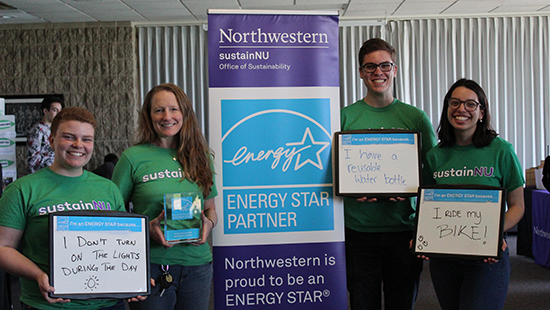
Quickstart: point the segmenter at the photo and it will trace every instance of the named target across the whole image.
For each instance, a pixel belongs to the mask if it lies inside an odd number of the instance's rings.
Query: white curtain
[[[550,116],[550,79],[549,16],[520,17],[421,19],[389,21],[386,25],[368,26],[357,24],[353,25],[342,23],[340,27],[340,96],[342,106],[348,105],[365,96],[366,90],[358,74],[357,52],[364,41],[373,37],[379,37],[388,41],[396,48],[398,71],[395,87],[395,96],[426,111],[436,129],[438,125],[444,96],[453,82],[462,77],[475,80],[483,87],[489,99],[492,124],[501,137],[513,144],[524,169],[538,165],[547,153],[546,149],[550,141],[550,126],[548,120]],[[195,104],[195,112],[206,129],[208,98],[207,34],[202,26],[138,26],[139,55],[142,99],[150,88],[160,83],[171,82],[181,86]]]
[[[142,100],[150,89],[162,83],[173,83],[181,87],[193,103],[195,112],[204,131],[208,130],[207,117],[208,113],[207,106],[208,98],[207,33],[200,24],[190,26],[162,26],[138,27],[138,49],[140,80],[140,90]]]
[[[397,97],[426,111],[436,129],[438,127],[443,99],[449,87],[459,78],[468,78],[477,81],[485,91],[488,96],[493,127],[501,137],[513,144],[524,169],[538,165],[547,153],[546,146],[550,143],[549,134],[550,94],[549,20],[548,16],[532,17],[459,18],[449,19],[425,19],[389,22],[391,42],[396,48],[400,59],[398,63],[400,67],[396,83]]]

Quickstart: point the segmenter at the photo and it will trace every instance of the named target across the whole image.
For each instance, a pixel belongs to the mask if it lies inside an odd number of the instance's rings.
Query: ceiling
[[[40,23],[91,22],[122,21],[130,21],[138,23],[201,23],[207,21],[207,9],[238,10],[321,10],[338,11],[341,20],[360,20],[393,19],[417,17],[491,15],[517,15],[550,14],[550,0],[0,0],[0,24]]]

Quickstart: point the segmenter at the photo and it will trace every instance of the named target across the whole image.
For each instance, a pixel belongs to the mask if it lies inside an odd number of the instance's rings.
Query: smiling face
[[[364,70],[360,68],[359,69],[360,76],[368,90],[368,92],[373,92],[379,94],[393,97],[392,92],[393,81],[396,75],[397,67],[393,66],[389,72],[382,72],[379,66],[373,73],[368,73]],[[362,62],[362,65],[369,63],[376,64],[376,65],[387,62],[394,63],[389,52],[382,50],[378,50],[365,55]]]
[[[54,163],[49,167],[52,171],[65,176],[79,176],[83,173],[83,168],[89,161],[93,152],[94,142],[94,129],[92,124],[73,120],[60,123],[54,135],[50,136],[49,141],[55,153]]]
[[[456,108],[448,107],[447,114],[448,119],[451,125],[454,129],[455,134],[457,138],[457,142],[466,141],[466,144],[471,143],[474,133],[477,127],[477,123],[484,117],[484,111],[481,106],[478,106],[476,110],[472,112],[466,111],[464,104],[462,104]],[[479,99],[476,93],[468,88],[462,86],[457,88],[451,93],[451,98],[461,100],[459,101],[473,100],[479,103]]]
[[[174,148],[176,143],[175,137],[179,134],[183,124],[183,115],[174,93],[167,91],[158,91],[153,97],[151,101],[151,119],[153,128],[157,135],[157,141],[161,147]]]

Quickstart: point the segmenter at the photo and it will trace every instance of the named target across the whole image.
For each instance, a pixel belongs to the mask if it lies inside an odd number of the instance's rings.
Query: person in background
[[[350,296],[351,310],[381,309],[382,291],[383,287],[385,309],[412,309],[417,295],[420,274],[422,270],[422,261],[410,253],[410,242],[413,238],[415,207],[413,200],[398,197],[387,200],[363,197],[359,199],[344,197],[345,234],[347,285]],[[397,72],[395,49],[389,43],[377,38],[365,41],[359,52],[359,74],[367,89],[366,97],[341,110],[341,127],[342,131],[365,129],[394,129],[421,131],[422,156],[436,144],[433,128],[426,114],[422,110],[393,98],[392,92],[393,82]]]
[[[63,205],[102,202],[113,211],[124,211],[124,202],[117,187],[110,181],[82,169],[91,158],[94,145],[94,135],[97,122],[92,113],[82,108],[72,107],[61,111],[53,120],[49,141],[55,153],[55,158],[51,166],[18,179],[7,187],[0,200],[0,269],[21,278],[21,301],[23,310],[35,309],[116,310],[125,310],[124,300],[73,300],[49,297],[48,293],[54,292],[54,288],[49,285],[49,240],[48,225],[50,213],[68,211]],[[133,301],[142,300],[142,297],[135,297]],[[17,251],[20,245],[22,252]]]
[[[104,157],[104,163],[100,166],[98,167],[94,170],[92,172],[100,176],[104,177],[108,179],[111,179],[115,167],[118,161],[118,156],[114,154],[110,153]]]
[[[131,304],[131,309],[180,309],[207,310],[213,271],[212,266],[212,253],[206,241],[217,220],[214,198],[217,194],[214,177],[212,154],[199,126],[190,101],[181,88],[173,84],[162,84],[151,89],[144,100],[139,119],[138,144],[124,151],[116,165],[112,180],[118,185],[126,203],[133,203],[133,212],[149,215],[150,220],[150,232],[151,238],[150,247],[151,277],[156,283],[146,301]],[[165,239],[159,223],[164,219],[163,203],[165,194],[177,193],[192,192],[199,196],[204,206],[202,216],[202,236],[199,242],[169,245]],[[168,274],[173,280],[166,289],[159,284]]]
[[[507,210],[505,214],[504,232],[516,225],[523,216],[524,210],[523,188],[524,180],[522,168],[511,144],[500,138],[491,126],[488,100],[482,88],[474,80],[460,79],[453,84],[445,96],[438,132],[440,143],[427,154],[425,173],[425,184],[473,184],[503,187],[507,189]],[[507,293],[511,267],[505,238],[503,245],[504,254],[500,260],[487,259],[482,262],[462,259],[452,259],[430,258],[430,273],[438,300],[443,310],[456,309],[481,310],[502,309]],[[445,172],[453,170],[473,169],[475,167],[484,167],[491,175],[450,174]]]
[[[41,103],[41,109],[43,113],[43,118],[29,129],[27,138],[28,148],[28,154],[27,161],[31,174],[42,168],[49,166],[54,162],[54,152],[49,141],[50,131],[50,127],[54,118],[64,107],[64,103],[62,98],[55,96],[46,96]]]

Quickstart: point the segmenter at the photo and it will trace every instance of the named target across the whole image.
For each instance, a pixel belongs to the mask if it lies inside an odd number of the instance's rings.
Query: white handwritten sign
[[[420,183],[420,145],[418,132],[399,130],[364,130],[358,131],[335,132],[336,145],[335,160],[336,182],[336,194],[341,196],[362,197],[369,197],[384,196],[397,197],[416,196]]]
[[[447,255],[456,256],[463,256],[467,258],[485,258],[489,257],[500,258],[502,253],[502,248],[505,188],[489,187],[476,188],[460,186],[436,186],[427,188],[422,188],[419,192],[416,220],[417,221],[414,247],[414,251],[418,254],[429,256],[443,256]]]
[[[50,281],[55,290],[53,297],[61,297],[75,299],[104,298],[125,298],[140,295],[146,295],[150,294],[149,265],[148,220],[146,216],[123,212],[78,211],[50,214]]]

